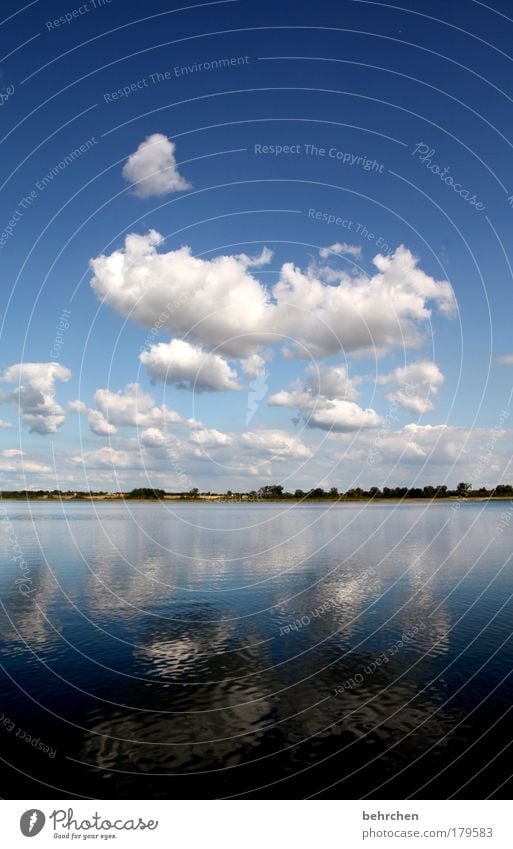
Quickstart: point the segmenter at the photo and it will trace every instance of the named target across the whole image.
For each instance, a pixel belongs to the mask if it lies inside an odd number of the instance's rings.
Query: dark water
[[[67,504],[4,502],[0,523],[1,797],[10,798],[94,797],[99,798],[305,797],[376,798],[506,798],[511,795],[513,720],[513,624],[512,579],[513,523],[508,525],[510,503],[374,505],[235,505]]]

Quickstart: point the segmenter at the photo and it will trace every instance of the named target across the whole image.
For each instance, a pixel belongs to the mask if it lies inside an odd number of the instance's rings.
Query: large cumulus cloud
[[[349,353],[371,351],[379,354],[397,347],[416,347],[421,345],[434,307],[444,316],[454,316],[456,305],[450,282],[437,280],[420,269],[417,258],[402,245],[390,256],[377,255],[373,260],[375,271],[371,276],[360,274],[331,286],[322,279],[323,275],[314,266],[303,270],[288,262],[281,267],[277,284],[269,290],[251,272],[252,266],[269,260],[269,251],[257,259],[244,255],[220,256],[210,259],[195,258],[188,246],[167,252],[158,250],[164,238],[152,229],[145,235],[128,234],[122,249],[92,259],[92,286],[98,297],[122,315],[149,327],[159,321],[159,327],[173,335],[187,334],[201,345],[235,357],[246,357],[264,344],[275,343],[281,338],[293,339],[297,344],[296,354],[300,356],[328,357],[341,352]]]

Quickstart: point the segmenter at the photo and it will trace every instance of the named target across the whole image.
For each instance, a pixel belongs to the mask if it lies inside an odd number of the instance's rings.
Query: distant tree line
[[[247,493],[230,491],[218,494],[225,499],[270,500],[292,499],[297,500],[309,499],[350,500],[393,499],[427,499],[460,498],[513,497],[513,485],[507,484],[501,484],[491,489],[484,488],[472,489],[472,484],[465,482],[460,482],[455,489],[451,489],[446,485],[441,485],[418,487],[386,487],[380,488],[376,486],[365,489],[358,487],[344,491],[334,487],[327,489],[317,487],[305,490],[299,488],[292,491],[286,491],[283,486],[274,484],[264,486],[258,490],[253,490]],[[196,490],[194,498],[203,495]]]
[[[135,488],[128,492],[53,490],[30,490],[0,491],[0,498],[13,499],[54,499],[77,500],[99,497],[135,500],[163,500],[166,496],[187,500],[201,499],[203,497],[213,497],[227,501],[238,501],[287,500],[375,500],[398,499],[427,499],[431,500],[449,498],[513,498],[513,484],[500,484],[491,489],[481,488],[473,489],[470,483],[460,482],[454,490],[445,485],[417,487],[382,487],[373,486],[368,489],[357,487],[343,491],[334,486],[329,489],[317,487],[306,490],[300,489],[286,491],[282,485],[270,484],[248,492],[234,492],[228,489],[225,493],[201,492],[197,487],[185,492],[167,492],[163,489],[149,488]]]
[[[145,488],[136,488],[125,494],[125,497],[128,499],[158,500],[163,499],[165,495],[165,491],[161,489]]]
[[[471,484],[466,482],[460,482],[455,489],[450,489],[445,485],[417,487],[391,487],[385,486],[381,489],[376,486],[365,489],[358,487],[340,491],[335,486],[325,490],[321,486],[307,490],[297,489],[292,492],[286,492],[281,485],[268,485],[263,487],[256,493],[249,493],[255,495],[260,499],[279,499],[283,498],[306,499],[348,499],[352,500],[365,499],[397,499],[412,498],[433,499],[461,497],[513,497],[513,485],[507,484],[501,484],[492,489],[481,488],[473,489]]]

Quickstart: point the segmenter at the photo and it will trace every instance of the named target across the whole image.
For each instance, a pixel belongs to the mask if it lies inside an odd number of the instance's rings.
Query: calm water
[[[512,771],[513,627],[513,523],[496,530],[510,503],[438,505],[237,505],[67,504],[4,502],[0,525],[0,641],[2,686],[0,699],[1,797],[10,798],[94,797],[99,798],[258,797],[424,798],[510,796]]]

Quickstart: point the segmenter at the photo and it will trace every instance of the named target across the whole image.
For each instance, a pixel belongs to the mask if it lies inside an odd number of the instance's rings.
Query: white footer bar
[[[29,846],[37,847],[77,845],[127,847],[197,849],[303,849],[373,847],[414,849],[424,847],[459,847],[512,849],[511,803],[507,801],[288,801],[247,800],[219,801],[121,801],[117,800],[95,801],[6,801],[0,801],[2,845],[6,847]]]

